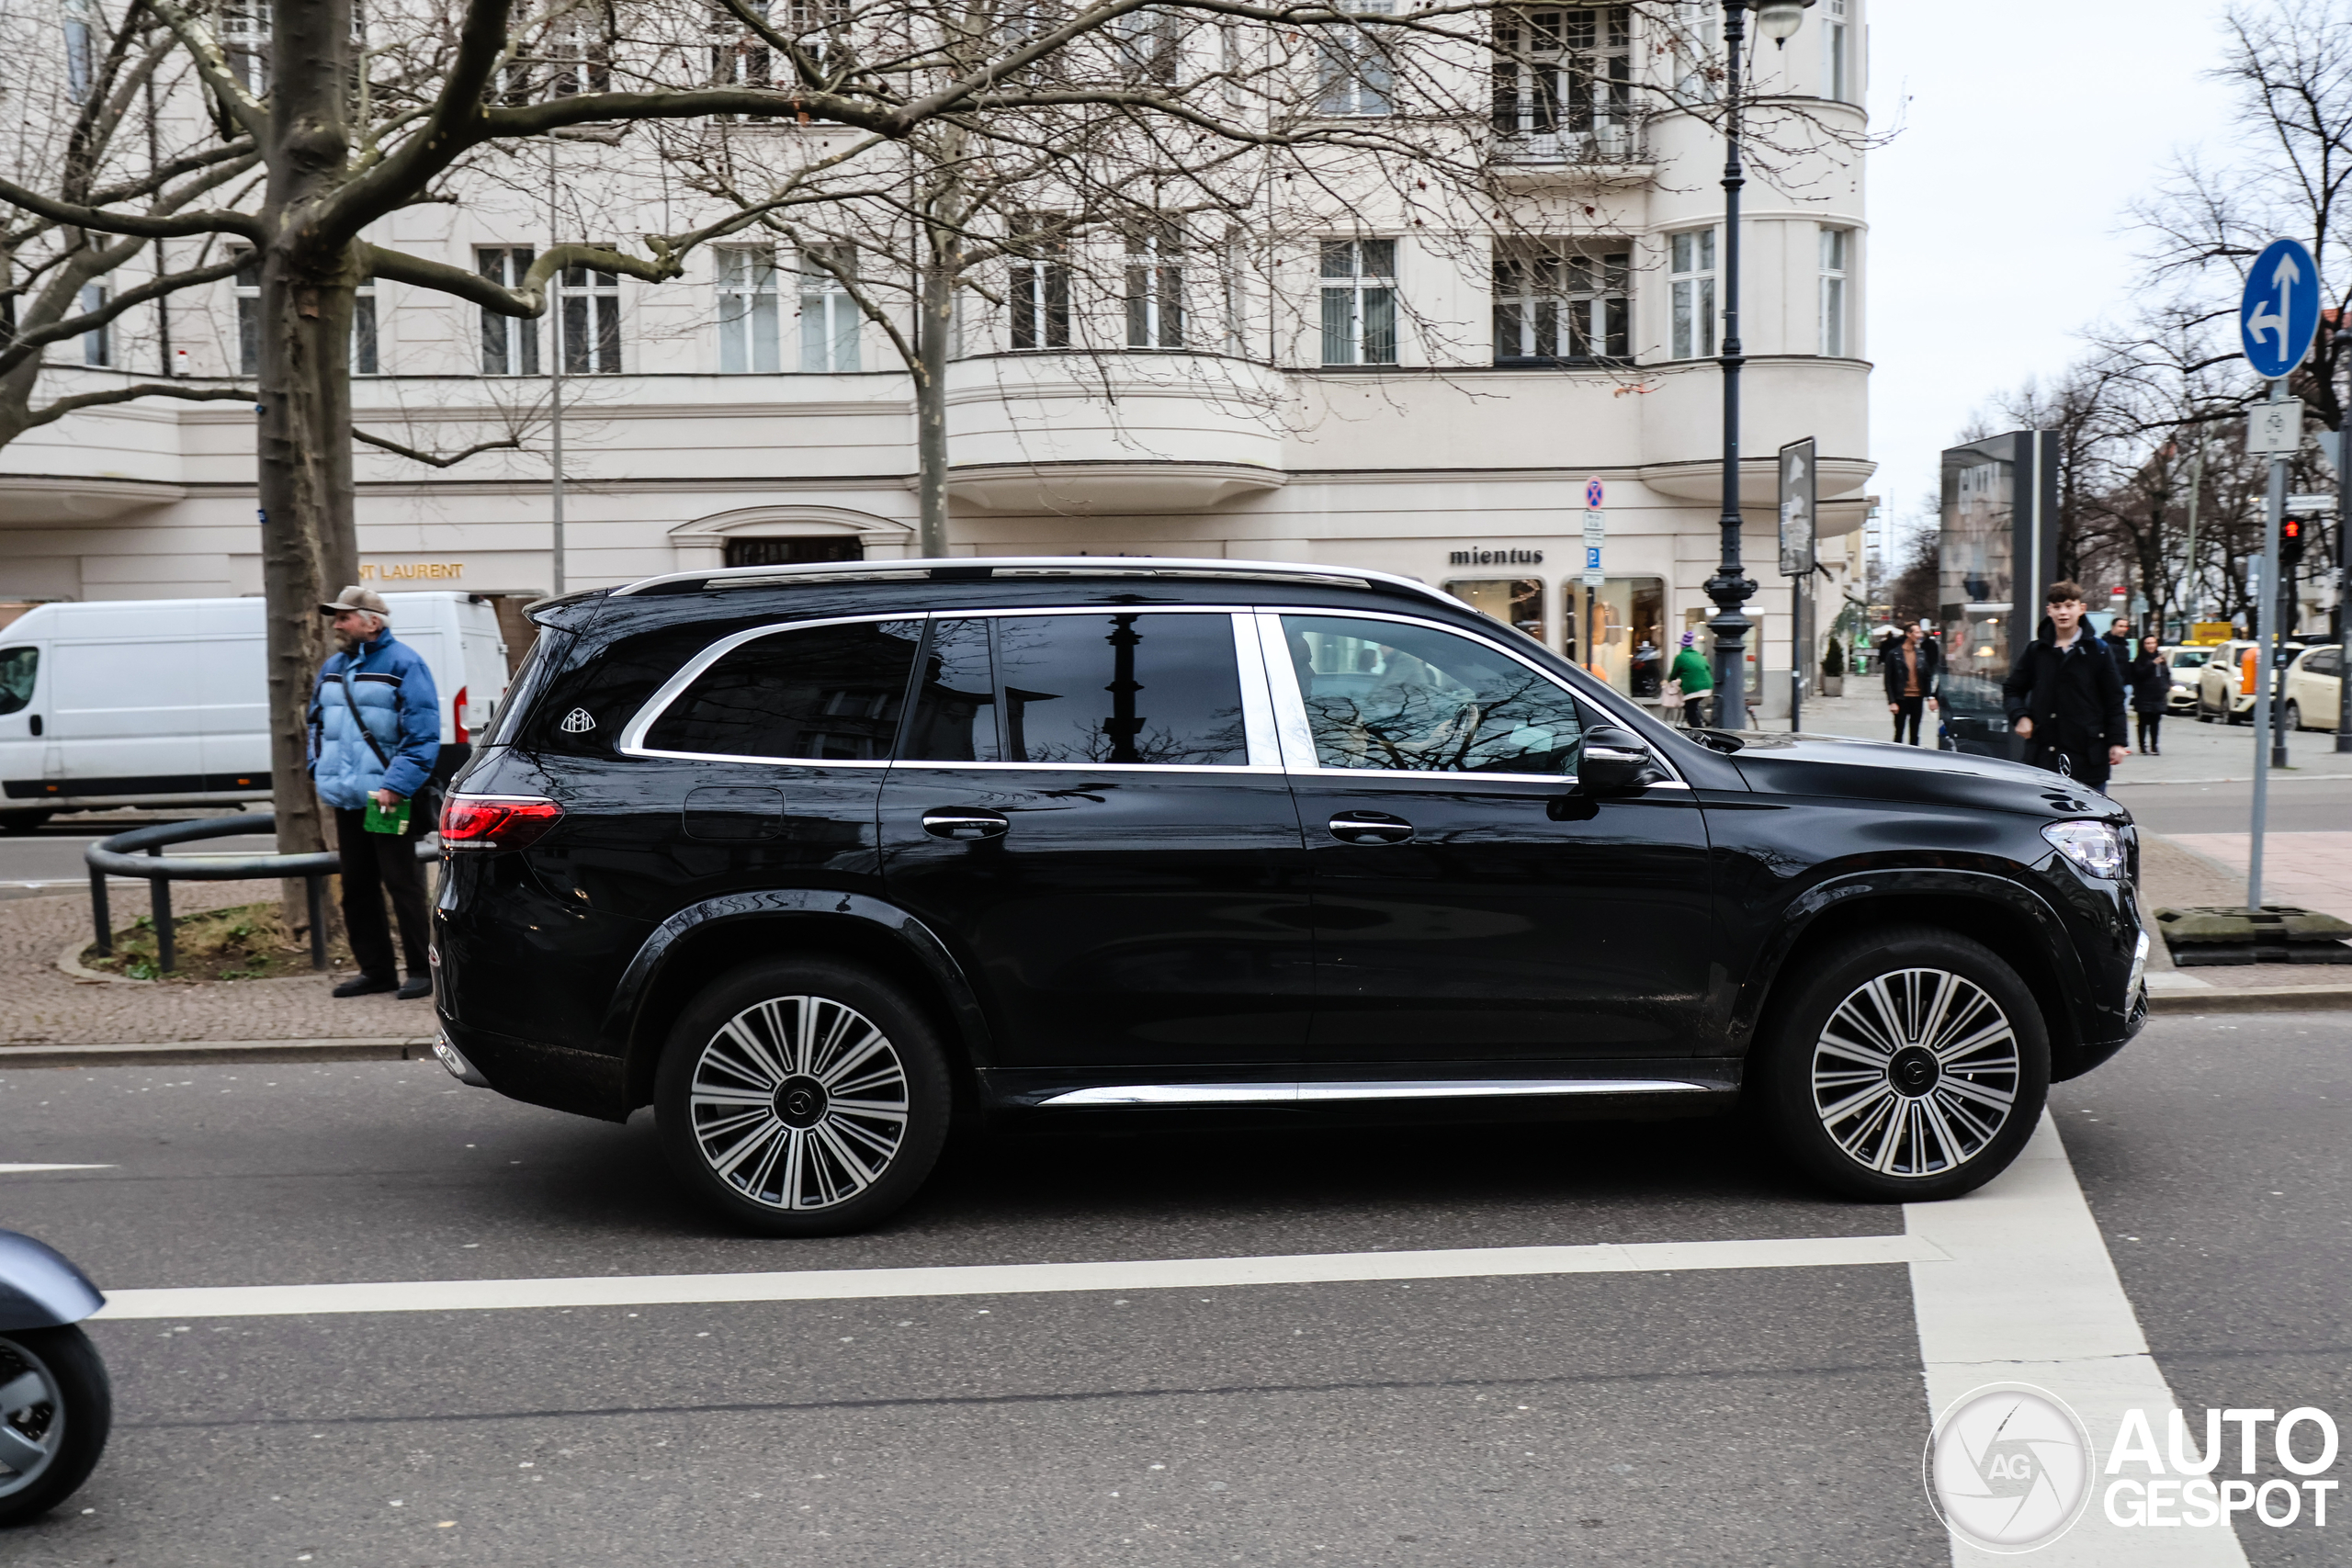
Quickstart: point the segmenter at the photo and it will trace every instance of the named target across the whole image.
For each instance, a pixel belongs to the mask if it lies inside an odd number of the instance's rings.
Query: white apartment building
[[[1442,585],[1631,687],[1713,610],[1702,588],[1718,560],[1723,141],[1701,116],[1636,109],[1593,78],[1677,68],[1624,6],[1528,7],[1519,62],[1497,77],[1489,157],[1506,206],[1490,236],[1437,242],[1369,200],[1266,274],[1270,308],[1209,333],[1208,276],[1189,258],[1131,257],[1125,310],[1075,324],[1046,267],[1001,280],[1001,304],[973,310],[947,379],[952,552],[961,554],[1154,554],[1317,561],[1398,572]],[[915,428],[909,375],[832,283],[789,256],[722,246],[695,253],[684,279],[655,285],[575,270],[548,321],[503,321],[441,295],[378,281],[364,299],[353,352],[362,426],[439,453],[512,429],[525,444],[437,470],[364,447],[357,457],[361,574],[377,587],[541,595],[556,582],[547,400],[549,370],[563,367],[564,585],[574,591],[683,569],[916,553]],[[1817,0],[1796,36],[1757,58],[1774,147],[1752,169],[1744,204],[1745,544],[1762,711],[1786,713],[1792,592],[1778,569],[1775,448],[1811,436],[1820,455],[1820,626],[1858,580],[1869,497],[1862,136],[1863,0]],[[71,415],[0,452],[0,601],[249,594],[262,587],[249,407],[152,400]],[[211,298],[176,297],[152,326],[52,352],[58,389],[164,374],[233,375],[250,360],[247,290],[223,282]],[[521,176],[478,199],[418,205],[385,220],[381,242],[505,277],[562,232]],[[1605,586],[1583,589],[1588,483],[1603,488]],[[607,233],[675,228],[666,214],[613,212],[605,192]],[[1378,118],[1382,94],[1358,83],[1326,111]],[[571,149],[557,146],[554,211],[572,196]],[[1573,237],[1545,241],[1559,213],[1575,215]]]

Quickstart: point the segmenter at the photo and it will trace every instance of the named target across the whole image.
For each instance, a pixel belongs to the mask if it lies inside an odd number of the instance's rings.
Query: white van
[[[224,805],[270,797],[264,604],[258,597],[47,604],[36,606],[0,631],[0,831],[28,832],[58,811],[130,806]],[[441,707],[444,778],[469,750],[470,733],[486,726],[507,686],[507,663],[494,607],[489,600],[458,592],[387,594],[393,635],[417,650],[433,672]]]

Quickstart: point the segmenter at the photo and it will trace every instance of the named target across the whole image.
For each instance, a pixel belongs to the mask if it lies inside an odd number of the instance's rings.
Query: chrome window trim
[[[1169,1105],[1303,1103],[1371,1100],[1707,1092],[1711,1086],[1685,1080],[1640,1078],[1593,1079],[1349,1080],[1101,1086],[1062,1092],[1036,1103],[1052,1108]]]
[[[1284,770],[1273,733],[1273,708],[1261,660],[1255,664],[1260,680],[1253,682],[1248,638],[1254,636],[1248,606],[1173,605],[1125,610],[1114,606],[999,607],[973,610],[935,610],[826,617],[773,623],[728,635],[700,651],[655,691],[624,728],[616,750],[629,757],[802,768],[922,768],[1082,772],[1281,774]],[[857,760],[704,753],[651,749],[643,744],[644,735],[698,677],[733,649],[766,636],[845,625],[1011,617],[1114,615],[1126,613],[1226,615],[1234,627],[1237,677],[1242,699],[1247,763],[1212,764],[980,761],[895,759]]]
[[[1314,750],[1311,729],[1279,621],[1284,615],[1383,621],[1459,636],[1514,660],[1577,700],[1586,701],[1622,723],[1626,716],[1614,710],[1614,700],[1605,704],[1575,688],[1523,655],[1479,631],[1406,615],[1353,608],[1260,606],[1255,609],[1266,671],[1272,685],[1285,767],[1293,773],[1329,778],[1524,782],[1576,785],[1577,775],[1332,768],[1320,765]],[[1690,789],[1670,759],[1645,739],[1645,747],[1671,778],[1645,787],[1649,789]]]

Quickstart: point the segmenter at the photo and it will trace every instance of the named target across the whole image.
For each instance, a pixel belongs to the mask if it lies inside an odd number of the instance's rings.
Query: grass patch
[[[78,961],[86,967],[135,979],[193,983],[313,976],[307,939],[298,939],[282,919],[275,901],[237,906],[176,917],[174,921],[175,968],[167,975],[159,969],[156,935],[151,916],[140,916],[129,926],[113,933],[114,954],[102,957],[85,948]],[[329,964],[349,970],[352,961],[346,945],[338,938],[329,943]]]

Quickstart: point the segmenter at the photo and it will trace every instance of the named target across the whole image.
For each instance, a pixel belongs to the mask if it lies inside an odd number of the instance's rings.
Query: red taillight
[[[469,689],[461,686],[454,698],[452,714],[455,742],[460,744],[469,743],[469,732],[464,721],[464,716]]]
[[[439,836],[446,850],[495,850],[521,848],[537,840],[557,824],[563,811],[556,802],[541,798],[475,796],[452,796],[446,802],[440,818]]]

